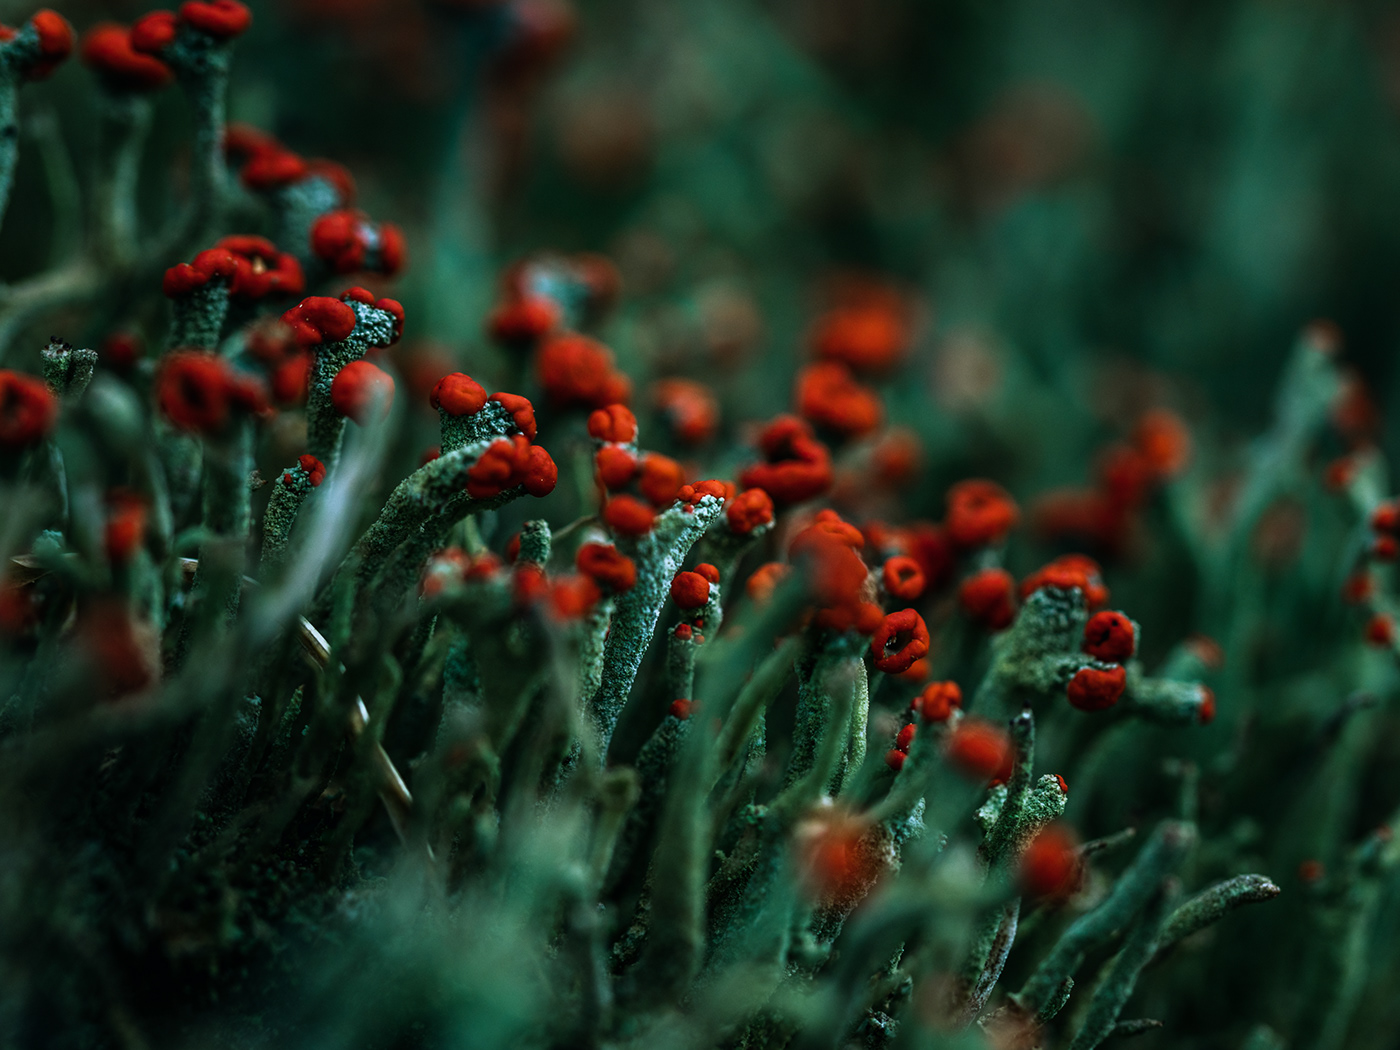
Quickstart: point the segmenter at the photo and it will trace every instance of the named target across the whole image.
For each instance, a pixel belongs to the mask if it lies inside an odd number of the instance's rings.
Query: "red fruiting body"
[[[766,461],[745,469],[740,476],[740,482],[745,488],[754,487],[763,489],[777,505],[789,505],[805,501],[821,494],[831,486],[833,475],[829,452],[824,445],[817,441],[806,423],[794,416],[779,416],[766,426],[759,439],[759,446]]]
[[[140,335],[130,332],[118,332],[105,337],[98,351],[100,359],[108,367],[118,371],[126,371],[133,367],[142,355],[144,345]]]
[[[865,543],[864,536],[858,528],[846,522],[834,510],[824,509],[816,514],[811,525],[797,534],[789,545],[790,555],[800,553],[810,543],[829,538],[834,539],[853,550],[860,551]]]
[[[906,553],[918,562],[925,578],[927,588],[934,589],[941,587],[951,578],[955,563],[955,553],[943,530],[936,526],[922,522],[916,522],[904,532],[907,549]]]
[[[487,330],[491,339],[507,347],[522,349],[532,346],[555,330],[560,325],[561,315],[558,305],[548,297],[528,295],[506,301],[495,308],[487,321]]]
[[[544,448],[532,445],[521,434],[508,439],[503,438],[493,442],[467,472],[466,492],[474,498],[490,498],[516,486],[523,486],[530,495],[540,497],[551,493],[557,483],[557,466]]]
[[[286,405],[304,404],[308,395],[310,376],[313,362],[311,353],[301,352],[275,367],[270,379],[270,384],[274,398],[278,403]]]
[[[855,437],[871,432],[879,426],[883,416],[883,408],[876,393],[860,385],[844,365],[829,361],[810,365],[800,371],[797,380],[796,400],[799,413],[813,423],[845,437]]]
[[[712,564],[708,563],[700,563],[695,566],[693,571],[703,577],[713,586],[720,584],[720,574],[718,568]]]
[[[896,674],[907,670],[916,660],[926,656],[929,650],[929,633],[922,618],[913,608],[887,614],[871,639],[870,647],[875,668],[886,673]]]
[[[1140,418],[1134,432],[1134,443],[1147,461],[1158,478],[1166,478],[1179,474],[1190,460],[1191,452],[1191,441],[1189,432],[1180,418],[1169,410],[1155,409],[1147,412]]]
[[[1201,696],[1201,703],[1197,712],[1197,720],[1199,724],[1206,725],[1213,721],[1216,713],[1216,699],[1213,691],[1202,684],[1199,688]]]
[[[1067,685],[1067,694],[1070,704],[1077,709],[1090,712],[1104,710],[1115,705],[1123,693],[1126,683],[1126,671],[1121,665],[1105,669],[1086,667],[1078,671]]]
[[[104,545],[108,559],[116,564],[124,564],[130,561],[144,541],[147,516],[147,508],[144,500],[134,493],[118,490],[108,495],[108,514],[104,530]]]
[[[1100,607],[1108,601],[1109,593],[1102,583],[1100,566],[1092,559],[1082,554],[1068,554],[1060,557],[1049,563],[1022,581],[1020,592],[1023,599],[1042,587],[1054,587],[1062,589],[1078,588],[1083,594],[1088,608],[1092,610]]]
[[[1378,505],[1373,512],[1370,519],[1370,526],[1374,531],[1394,534],[1400,531],[1400,502],[1389,500]]]
[[[1365,635],[1368,642],[1376,647],[1388,647],[1394,645],[1395,635],[1395,627],[1393,619],[1389,615],[1382,613],[1375,613],[1366,625]]]
[[[181,263],[166,270],[163,281],[164,295],[172,298],[186,295],[206,285],[217,278],[230,286],[238,272],[238,262],[232,253],[219,248],[199,252],[190,264]]]
[[[631,590],[636,581],[636,567],[634,561],[608,544],[588,543],[581,546],[577,553],[575,563],[578,570],[589,576],[606,589],[619,593]]]
[[[602,516],[604,521],[613,531],[625,536],[641,536],[651,531],[655,520],[655,512],[644,503],[628,495],[620,495],[609,500],[603,509]]]
[[[509,413],[515,425],[528,440],[533,441],[537,434],[537,424],[533,406],[530,400],[524,396],[506,392],[497,392],[488,399],[499,403]]]
[[[1068,787],[1064,777],[1058,774],[1053,774],[1057,782],[1057,786],[1062,794],[1067,795],[1068,793]]]
[[[537,375],[551,402],[560,407],[577,406],[597,408],[628,401],[631,391],[630,379],[614,369],[612,352],[604,345],[588,337],[573,333],[563,333],[551,337],[539,349],[535,362]]]
[[[91,28],[83,37],[80,49],[81,58],[84,64],[98,73],[109,88],[120,91],[147,91],[165,87],[173,78],[173,72],[164,62],[133,49],[127,28],[117,23],[103,22]]]
[[[713,393],[704,384],[688,379],[670,378],[657,381],[652,388],[652,403],[668,420],[678,440],[689,445],[701,444],[713,437],[719,421],[719,405]]]
[[[195,351],[174,351],[162,361],[156,380],[156,398],[161,411],[177,427],[215,437],[224,431],[236,411],[256,413],[267,409],[267,394],[260,380],[234,372],[226,360],[213,354]]]
[[[770,562],[762,565],[751,574],[745,584],[746,594],[757,603],[762,604],[770,600],[778,584],[790,571],[790,567],[780,562]]]
[[[684,471],[680,464],[671,458],[654,453],[649,453],[642,459],[638,487],[643,495],[654,507],[663,508],[675,501],[684,482]]]
[[[618,443],[630,443],[635,441],[638,433],[637,421],[634,414],[623,404],[612,404],[595,410],[590,414],[587,425],[590,436],[599,441]]]
[[[959,724],[949,736],[945,749],[946,758],[960,772],[972,779],[983,782],[989,781],[1014,761],[1014,754],[1011,743],[1004,730],[988,722],[969,719]]]
[[[888,489],[899,489],[911,483],[919,472],[922,456],[922,447],[916,434],[905,428],[896,428],[888,431],[882,436],[872,451],[872,464],[877,480]]]
[[[608,490],[618,490],[626,486],[636,473],[638,465],[635,455],[624,446],[614,444],[603,446],[595,455],[595,465],[600,483]]]
[[[337,342],[348,338],[357,324],[357,317],[353,308],[339,299],[321,296],[312,296],[282,314],[282,319],[291,329],[296,342],[303,347],[312,347],[327,342]]]
[[[376,410],[381,418],[387,415],[393,399],[394,383],[392,377],[369,361],[361,359],[347,363],[335,376],[331,385],[331,401],[336,411],[363,426],[369,421],[371,412]]]
[[[40,443],[52,430],[57,416],[58,402],[44,383],[35,377],[9,370],[0,370],[0,450],[11,451],[22,449]]]
[[[955,545],[967,549],[1001,543],[1019,519],[1019,509],[1006,491],[993,482],[981,479],[971,479],[955,484],[947,494],[948,509],[945,524],[947,535]]]
[[[688,699],[676,699],[671,702],[668,709],[669,715],[681,721],[687,721],[691,715],[694,706],[692,701]]]
[[[723,502],[731,500],[735,495],[735,489],[732,484],[714,479],[706,479],[682,486],[678,494],[678,498],[689,504],[697,504],[706,496],[711,496]]]
[[[801,560],[806,567],[812,596],[820,607],[834,607],[852,604],[862,600],[862,592],[869,572],[860,557],[846,544],[828,534],[817,533],[800,548]]]
[[[487,402],[487,394],[484,388],[470,377],[462,373],[451,373],[438,381],[431,394],[430,401],[432,407],[448,415],[456,417],[476,414]]]
[[[1018,880],[1023,893],[1034,898],[1062,898],[1073,892],[1079,880],[1080,866],[1077,840],[1067,827],[1058,823],[1052,823],[1040,829],[1031,839],[1021,854],[1018,865]]]
[[[275,137],[250,124],[239,122],[231,122],[224,128],[223,149],[226,158],[232,163],[245,162],[253,157],[269,151],[283,148]],[[170,14],[167,12],[158,12],[154,14]]]
[[[28,60],[19,68],[26,80],[35,81],[45,79],[71,54],[73,43],[73,29],[63,17],[52,10],[44,9],[35,13],[30,20],[37,36],[38,56]],[[0,42],[9,41],[18,35],[17,31],[7,26],[0,25]]]
[[[311,230],[311,247],[314,254],[338,273],[351,273],[365,268],[371,251],[378,250],[379,261],[376,270],[387,275],[398,273],[403,261],[403,237],[396,228],[388,224],[376,226],[361,212],[344,209],[323,214],[316,221]]]
[[[833,310],[819,320],[811,337],[813,351],[818,357],[842,362],[859,371],[884,372],[897,363],[908,345],[908,331],[893,296],[886,294],[873,301]]]
[[[142,54],[157,55],[167,47],[174,43],[178,31],[179,19],[173,11],[157,10],[149,13],[139,18],[132,24],[129,35],[131,47]]]
[[[966,615],[975,622],[990,630],[999,631],[1009,626],[1015,617],[1015,608],[1013,603],[1014,581],[1009,573],[1000,568],[988,568],[971,575],[962,582],[959,589],[959,602]]]
[[[1374,537],[1369,548],[1369,554],[1375,560],[1387,562],[1394,562],[1400,555],[1400,540],[1391,535],[1380,535]]]
[[[1369,600],[1375,593],[1374,579],[1368,572],[1355,572],[1344,581],[1341,592],[1343,600],[1351,604],[1360,604]]]
[[[953,681],[931,682],[915,699],[912,706],[916,706],[924,722],[944,722],[948,720],[955,709],[961,709],[963,697],[960,687]]]
[[[710,582],[697,572],[681,572],[673,578],[670,588],[671,597],[680,608],[687,610],[703,608],[709,600]]]
[[[1134,655],[1136,641],[1136,633],[1133,623],[1122,613],[1104,610],[1094,614],[1086,624],[1084,631],[1083,651],[1096,659],[1109,663],[1124,663]]]
[[[590,613],[602,596],[597,584],[587,576],[574,574],[557,578],[551,581],[548,598],[551,612],[556,619],[567,622],[581,619]]]
[[[253,154],[240,171],[240,179],[247,188],[257,191],[272,191],[299,181],[306,177],[310,171],[308,164],[297,154],[278,145]]]
[[[907,752],[916,734],[917,727],[915,723],[911,723],[902,727],[896,737],[896,748],[901,751]]]
[[[898,773],[903,767],[907,759],[907,753],[896,748],[887,752],[885,758],[886,766]]]
[[[302,454],[298,460],[298,465],[308,476],[308,481],[313,488],[319,486],[325,478],[326,470],[324,464],[317,458],[310,454]]]
[[[899,601],[915,601],[921,596],[925,588],[925,580],[918,562],[907,556],[896,556],[886,560],[882,568],[882,582],[887,593],[893,598]]]
[[[1153,467],[1144,455],[1134,447],[1121,443],[1110,446],[1101,453],[1096,464],[1100,490],[1107,496],[1112,506],[1128,510],[1136,509],[1145,502],[1157,478]]]
[[[216,245],[216,249],[227,251],[234,257],[236,268],[229,291],[232,297],[246,301],[258,300],[270,294],[297,296],[304,292],[305,282],[301,266],[295,257],[288,253],[278,251],[274,244],[265,238],[247,235],[223,237]]]
[[[247,7],[235,0],[188,0],[180,6],[180,19],[187,25],[220,41],[234,38],[245,32],[251,24],[252,16]]]
[[[725,509],[726,521],[731,532],[740,535],[748,535],[756,529],[769,524],[774,520],[774,509],[772,500],[762,488],[749,488],[740,493],[727,503]]]

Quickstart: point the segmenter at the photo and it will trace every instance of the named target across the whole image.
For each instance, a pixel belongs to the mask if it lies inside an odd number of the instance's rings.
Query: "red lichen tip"
[[[905,671],[917,660],[927,655],[929,648],[929,633],[922,618],[914,609],[906,609],[886,615],[872,637],[870,647],[874,667],[883,672],[895,674]]]
[[[1018,862],[1018,879],[1023,893],[1034,898],[1062,898],[1072,894],[1080,881],[1081,867],[1077,839],[1067,827],[1059,823],[1052,823],[1039,830],[1025,847]]]
[[[559,327],[562,317],[559,307],[553,300],[543,296],[527,295],[509,300],[497,306],[489,316],[486,327],[490,338],[501,345],[514,349],[527,349]]]
[[[1107,663],[1124,663],[1134,655],[1136,644],[1136,633],[1133,623],[1123,613],[1105,610],[1094,614],[1085,625],[1082,650],[1092,657]]]
[[[1216,700],[1214,692],[1208,686],[1202,685],[1198,687],[1201,697],[1201,702],[1197,712],[1197,720],[1199,724],[1206,725],[1213,721],[1216,713]]]
[[[523,396],[506,392],[497,392],[488,399],[502,405],[510,415],[515,425],[528,440],[533,441],[537,434],[537,422],[533,406],[530,400]]]
[[[893,771],[898,772],[902,769],[908,757],[905,751],[896,748],[888,751],[885,756],[885,763]]]
[[[529,495],[540,497],[552,492],[558,481],[557,466],[545,448],[533,445],[523,435],[516,435],[508,439],[503,438],[493,442],[468,471],[466,489],[473,498],[489,498],[521,485]]]
[[[251,24],[252,16],[248,8],[235,0],[188,0],[179,9],[180,20],[186,25],[220,41],[230,40],[244,34]]]
[[[895,747],[900,751],[907,752],[912,743],[917,731],[917,725],[913,722],[902,727],[897,734]]]
[[[472,415],[480,411],[487,401],[487,393],[482,386],[466,374],[458,372],[449,374],[440,379],[434,387],[430,397],[431,406],[450,416],[457,417]]]
[[[666,456],[655,453],[647,453],[641,460],[638,482],[639,491],[654,507],[661,508],[668,506],[678,498],[685,480],[684,470],[678,462]]]
[[[808,420],[842,437],[855,437],[874,431],[883,419],[883,405],[874,391],[860,385],[843,364],[828,361],[809,365],[797,374],[796,401],[799,413]]]
[[[44,440],[53,429],[58,414],[58,402],[46,385],[36,377],[10,370],[0,370],[0,450],[13,451],[30,447]]]
[[[84,64],[99,74],[110,89],[121,91],[149,91],[164,87],[173,80],[174,73],[164,62],[135,50],[132,46],[127,28],[116,22],[103,22],[93,27],[83,36],[80,47],[80,56]]]
[[[144,540],[148,511],[145,501],[137,494],[126,490],[109,492],[107,498],[107,517],[104,528],[104,546],[108,559],[115,564],[127,564],[142,545]]]
[[[809,426],[797,417],[784,415],[772,420],[760,434],[758,443],[766,462],[750,466],[741,473],[739,481],[746,488],[762,488],[776,505],[787,506],[811,499],[826,491],[832,485],[833,473],[829,452],[825,445],[815,439]]]
[[[999,727],[984,721],[969,719],[959,724],[949,736],[945,748],[945,754],[949,762],[960,772],[974,780],[986,782],[997,776],[1014,761],[1014,753],[1008,734]]]
[[[632,589],[636,581],[636,566],[632,559],[618,551],[611,545],[595,543],[582,544],[576,555],[575,563],[578,570],[589,576],[601,586],[615,593],[622,593]]]
[[[1009,626],[1016,616],[1013,598],[1015,586],[1014,580],[1007,571],[997,568],[988,568],[973,574],[963,581],[959,588],[959,602],[965,614],[976,623],[992,631],[999,631]]]
[[[886,592],[892,598],[899,601],[916,601],[922,594],[925,588],[925,579],[918,562],[910,556],[895,556],[886,560],[882,568],[881,577]]]
[[[139,18],[132,24],[129,35],[131,47],[142,54],[156,55],[174,43],[177,34],[179,22],[178,16],[172,11],[158,10],[149,13]]]
[[[718,425],[720,412],[719,403],[714,394],[704,384],[688,379],[670,378],[657,381],[652,388],[653,404],[669,423],[677,439],[687,445],[703,444],[713,436]]]
[[[404,245],[401,232],[391,224],[375,225],[364,213],[347,208],[322,214],[311,227],[311,244],[312,252],[337,273],[352,273],[366,268],[374,255],[373,269],[388,276],[397,273],[403,265]]]
[[[712,586],[720,584],[720,573],[718,569],[715,565],[708,563],[700,563],[695,566],[693,571],[705,578]]]
[[[590,436],[599,441],[615,443],[634,443],[638,433],[636,416],[623,404],[611,404],[593,411],[588,418],[587,426]]]
[[[37,52],[26,56],[21,67],[22,74],[26,80],[35,81],[47,78],[72,53],[74,38],[72,27],[60,14],[48,9],[42,9],[32,16],[29,24],[33,27],[37,40]],[[4,32],[0,37],[0,41],[12,39],[18,34],[6,27],[0,27]]]
[[[1078,671],[1067,685],[1066,691],[1070,704],[1079,710],[1093,712],[1108,709],[1117,703],[1126,686],[1126,671],[1121,665],[1105,669],[1086,667]]]
[[[595,466],[599,482],[608,490],[615,491],[623,488],[630,483],[638,468],[638,462],[635,455],[627,448],[621,445],[609,444],[599,449],[595,455]]]
[[[363,426],[370,421],[372,412],[377,411],[380,418],[387,416],[394,394],[394,382],[392,377],[372,363],[363,359],[350,362],[340,369],[331,383],[331,401],[336,411]]]
[[[674,577],[670,586],[671,597],[680,608],[687,610],[703,608],[709,600],[710,582],[703,576],[696,572],[683,571]]]
[[[1092,610],[1102,607],[1109,599],[1109,591],[1102,583],[1100,566],[1093,559],[1081,554],[1068,554],[1060,557],[1045,565],[1022,581],[1020,592],[1023,598],[1044,587],[1053,587],[1061,589],[1079,589],[1083,594],[1087,607]]]
[[[272,191],[299,181],[309,174],[310,168],[304,159],[294,152],[279,145],[274,145],[253,154],[240,170],[240,178],[244,185],[254,191]]]
[[[601,592],[593,580],[584,575],[570,574],[550,581],[548,593],[549,611],[555,620],[566,623],[581,620],[590,614],[601,597]]]
[[[947,534],[954,544],[965,549],[997,544],[1003,541],[1019,519],[1019,510],[1007,492],[995,483],[984,479],[970,479],[955,484],[947,494],[947,515],[945,525]]]
[[[212,436],[222,433],[236,412],[259,413],[267,409],[267,391],[259,379],[235,372],[224,358],[206,352],[182,350],[170,353],[163,360],[157,375],[155,389],[157,402],[164,415],[179,428]]]
[[[319,486],[325,478],[326,469],[323,463],[316,457],[310,454],[304,454],[298,457],[298,465],[307,475],[308,481],[313,488]]]
[[[574,333],[561,333],[553,336],[543,343],[536,356],[535,365],[537,376],[551,402],[558,407],[578,406],[592,408],[599,408],[627,402],[631,393],[631,381],[615,369],[612,351],[596,340]]]
[[[239,270],[238,261],[232,253],[221,248],[203,250],[195,256],[191,263],[181,263],[166,270],[163,280],[163,291],[166,296],[172,298],[188,295],[217,279],[231,286]]]
[[[234,235],[220,239],[215,248],[229,253],[234,258],[235,268],[229,291],[232,297],[245,301],[255,301],[272,294],[298,297],[304,292],[305,280],[300,264],[292,254],[279,251],[272,242],[263,237],[248,235]]]
[[[945,722],[950,719],[954,710],[962,709],[963,696],[960,687],[953,681],[930,682],[910,705],[916,708],[924,722]]]
[[[1375,613],[1366,625],[1365,634],[1366,640],[1372,645],[1378,647],[1388,647],[1393,646],[1395,639],[1395,625],[1392,617],[1384,613]]]
[[[760,488],[749,488],[741,492],[728,502],[725,508],[726,521],[731,532],[740,535],[748,535],[756,529],[769,525],[774,521],[774,504],[767,492]]]
[[[337,342],[348,338],[358,323],[354,308],[339,299],[321,296],[314,296],[305,299],[299,304],[283,313],[282,319],[290,328],[297,343],[304,347],[312,347],[327,342]]]
[[[655,522],[655,512],[648,505],[628,495],[620,495],[609,500],[603,509],[602,516],[604,521],[613,531],[625,536],[641,536],[650,532]]]
[[[673,717],[681,721],[685,721],[689,719],[692,713],[694,707],[693,700],[681,698],[672,701],[668,709],[668,714]]]

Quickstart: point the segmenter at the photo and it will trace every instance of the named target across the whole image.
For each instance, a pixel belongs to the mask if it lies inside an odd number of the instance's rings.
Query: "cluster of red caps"
[[[1369,643],[1379,648],[1392,648],[1396,640],[1396,628],[1393,616],[1377,607],[1378,590],[1373,574],[1363,566],[1353,572],[1344,583],[1342,593],[1348,603],[1367,607],[1370,612],[1365,629],[1365,637]],[[1373,511],[1370,518],[1371,539],[1362,558],[1374,562],[1391,563],[1400,558],[1400,499],[1382,501]]]
[[[1155,490],[1184,469],[1190,459],[1191,443],[1187,429],[1179,417],[1165,409],[1153,409],[1140,416],[1129,440],[1112,444],[1099,455],[1094,486],[1062,489],[1046,493],[1037,500],[1032,515],[1035,529],[1048,540],[1079,543],[1106,554],[1117,554],[1129,543],[1137,517]]]
[[[73,49],[74,35],[71,25],[58,13],[48,9],[41,9],[29,19],[28,26],[33,28],[37,43],[36,51],[23,66],[21,71],[24,78],[33,81],[45,79],[68,58]],[[20,30],[0,24],[0,45],[13,40],[19,35]]]
[[[129,27],[116,22],[101,22],[84,34],[81,46],[81,56],[85,64],[100,76],[109,89],[121,92],[157,91],[172,82],[174,74],[164,55],[176,41],[182,28],[201,35],[216,44],[230,41],[246,32],[253,20],[249,8],[235,0],[188,0],[176,12],[161,10],[147,13]]]

